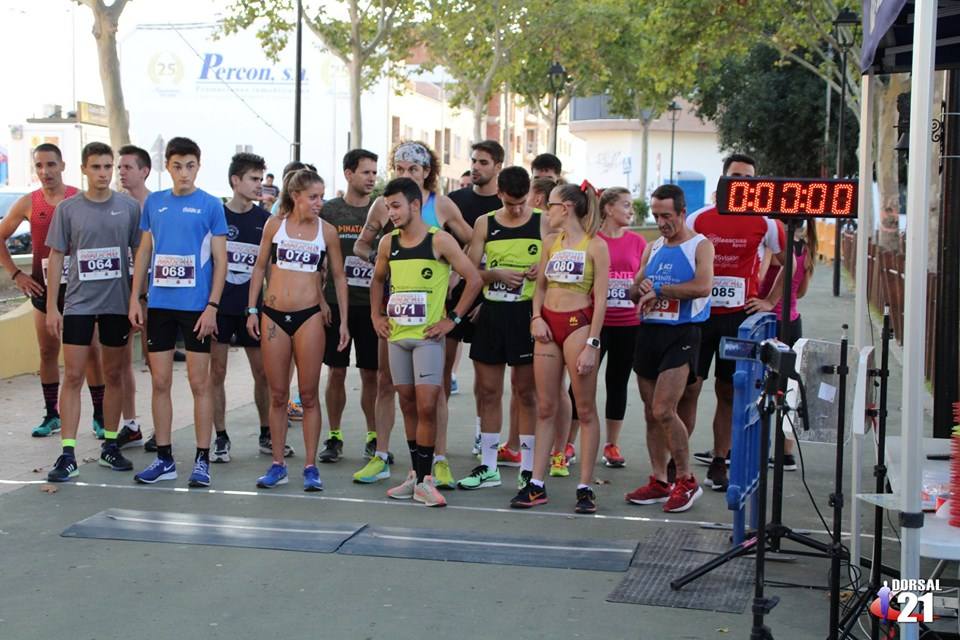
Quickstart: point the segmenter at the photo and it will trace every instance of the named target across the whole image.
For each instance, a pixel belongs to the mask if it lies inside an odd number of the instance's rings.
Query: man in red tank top
[[[60,418],[58,409],[60,340],[49,333],[45,328],[47,284],[48,277],[53,283],[54,291],[58,293],[58,305],[62,311],[65,280],[56,275],[46,273],[46,260],[50,250],[46,245],[46,238],[57,204],[79,192],[76,187],[64,185],[62,175],[65,166],[60,149],[52,143],[43,143],[33,150],[34,169],[41,185],[39,189],[18,199],[0,223],[0,264],[22,292],[30,298],[34,308],[34,321],[40,355],[40,378],[46,410],[43,420],[32,432],[33,437],[45,437],[60,431]],[[92,348],[89,353],[86,375],[94,408],[93,429],[98,439],[104,438],[102,405],[104,385],[98,348]],[[30,222],[33,257],[31,273],[27,274],[17,267],[6,246],[6,241],[23,221]]]
[[[720,216],[714,205],[692,213],[687,219],[688,226],[710,239],[715,248],[711,311],[710,319],[703,324],[696,381],[687,387],[679,407],[679,412],[690,433],[693,429],[696,418],[696,407],[703,381],[708,377],[712,361],[716,359],[715,376],[716,410],[713,422],[714,446],[712,451],[692,454],[695,459],[710,466],[704,484],[718,491],[725,491],[727,486],[727,461],[732,438],[733,388],[734,361],[719,359],[719,345],[722,337],[736,337],[741,323],[751,314],[759,310],[756,303],[759,287],[760,247],[784,260],[785,237],[782,225],[763,217],[751,216]],[[724,160],[724,176],[755,176],[755,161],[748,155],[734,154]],[[771,291],[771,296],[780,296],[779,278]]]

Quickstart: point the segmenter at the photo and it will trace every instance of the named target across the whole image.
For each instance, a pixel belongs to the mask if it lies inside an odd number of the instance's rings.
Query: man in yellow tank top
[[[427,227],[420,214],[423,195],[419,186],[409,178],[399,178],[389,182],[382,197],[396,231],[382,238],[379,244],[370,292],[372,320],[378,335],[389,342],[388,356],[392,378],[400,399],[412,468],[404,483],[387,491],[388,496],[395,499],[412,499],[430,506],[443,506],[447,503],[435,486],[431,474],[437,427],[437,403],[441,391],[444,357],[444,337],[456,326],[479,292],[482,284],[479,274],[452,236],[436,227]],[[451,313],[445,317],[444,308],[451,267],[464,278],[467,285],[460,301]],[[380,309],[388,277],[390,285],[386,314]]]

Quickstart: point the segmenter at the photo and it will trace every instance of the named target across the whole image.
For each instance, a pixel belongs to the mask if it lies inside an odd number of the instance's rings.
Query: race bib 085
[[[734,308],[743,307],[745,303],[746,283],[744,278],[731,276],[715,276],[712,289],[712,304],[717,307]]]

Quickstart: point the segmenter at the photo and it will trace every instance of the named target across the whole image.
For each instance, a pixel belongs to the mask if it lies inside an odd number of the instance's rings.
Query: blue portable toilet
[[[706,204],[705,189],[705,178],[702,174],[692,171],[678,171],[676,174],[676,183],[684,192],[687,211],[692,212],[698,210]]]

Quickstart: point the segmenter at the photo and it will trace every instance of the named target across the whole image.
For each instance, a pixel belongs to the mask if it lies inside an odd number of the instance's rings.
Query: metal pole
[[[295,91],[294,116],[294,130],[292,147],[293,157],[293,161],[300,161],[301,157],[301,87],[302,65],[302,23],[303,13],[302,0],[297,0],[297,17],[296,34]]]
[[[952,69],[948,73],[946,109],[944,117],[945,141],[943,163],[943,193],[938,246],[938,274],[935,328],[936,346],[934,354],[934,389],[933,436],[940,438],[950,438],[953,423],[952,404],[958,398],[958,362],[960,358],[960,347],[957,318],[960,313],[960,229],[960,165],[955,161],[960,152],[960,116],[955,115],[960,111],[960,73]]]
[[[836,178],[843,177],[844,122],[846,113],[845,98],[847,82],[847,58],[848,46],[844,46],[842,50],[841,63],[842,78],[840,103],[838,107],[838,125],[836,171]],[[838,218],[835,222],[835,240],[833,274],[833,294],[835,298],[840,295],[841,246],[842,238],[842,224]]]
[[[558,136],[559,106],[559,89],[554,94],[554,108],[553,129],[552,154],[556,156],[557,152]]]
[[[823,148],[823,152],[821,158],[821,169],[822,177],[828,177],[827,163],[829,143],[832,103],[832,91],[829,81],[826,84],[825,109],[825,122]],[[828,46],[827,56],[832,62],[833,56],[832,46]]]
[[[933,113],[934,44],[937,36],[937,2],[919,2],[915,5],[911,81],[910,136],[907,195],[906,253],[903,348],[901,432],[902,462],[899,492],[901,497],[901,578],[916,579],[920,578],[919,555],[919,536],[923,518],[920,504],[924,414],[924,360],[926,329],[929,181],[931,172],[930,149],[930,124]],[[899,632],[904,640],[917,640],[919,631],[916,623],[901,623]]]

